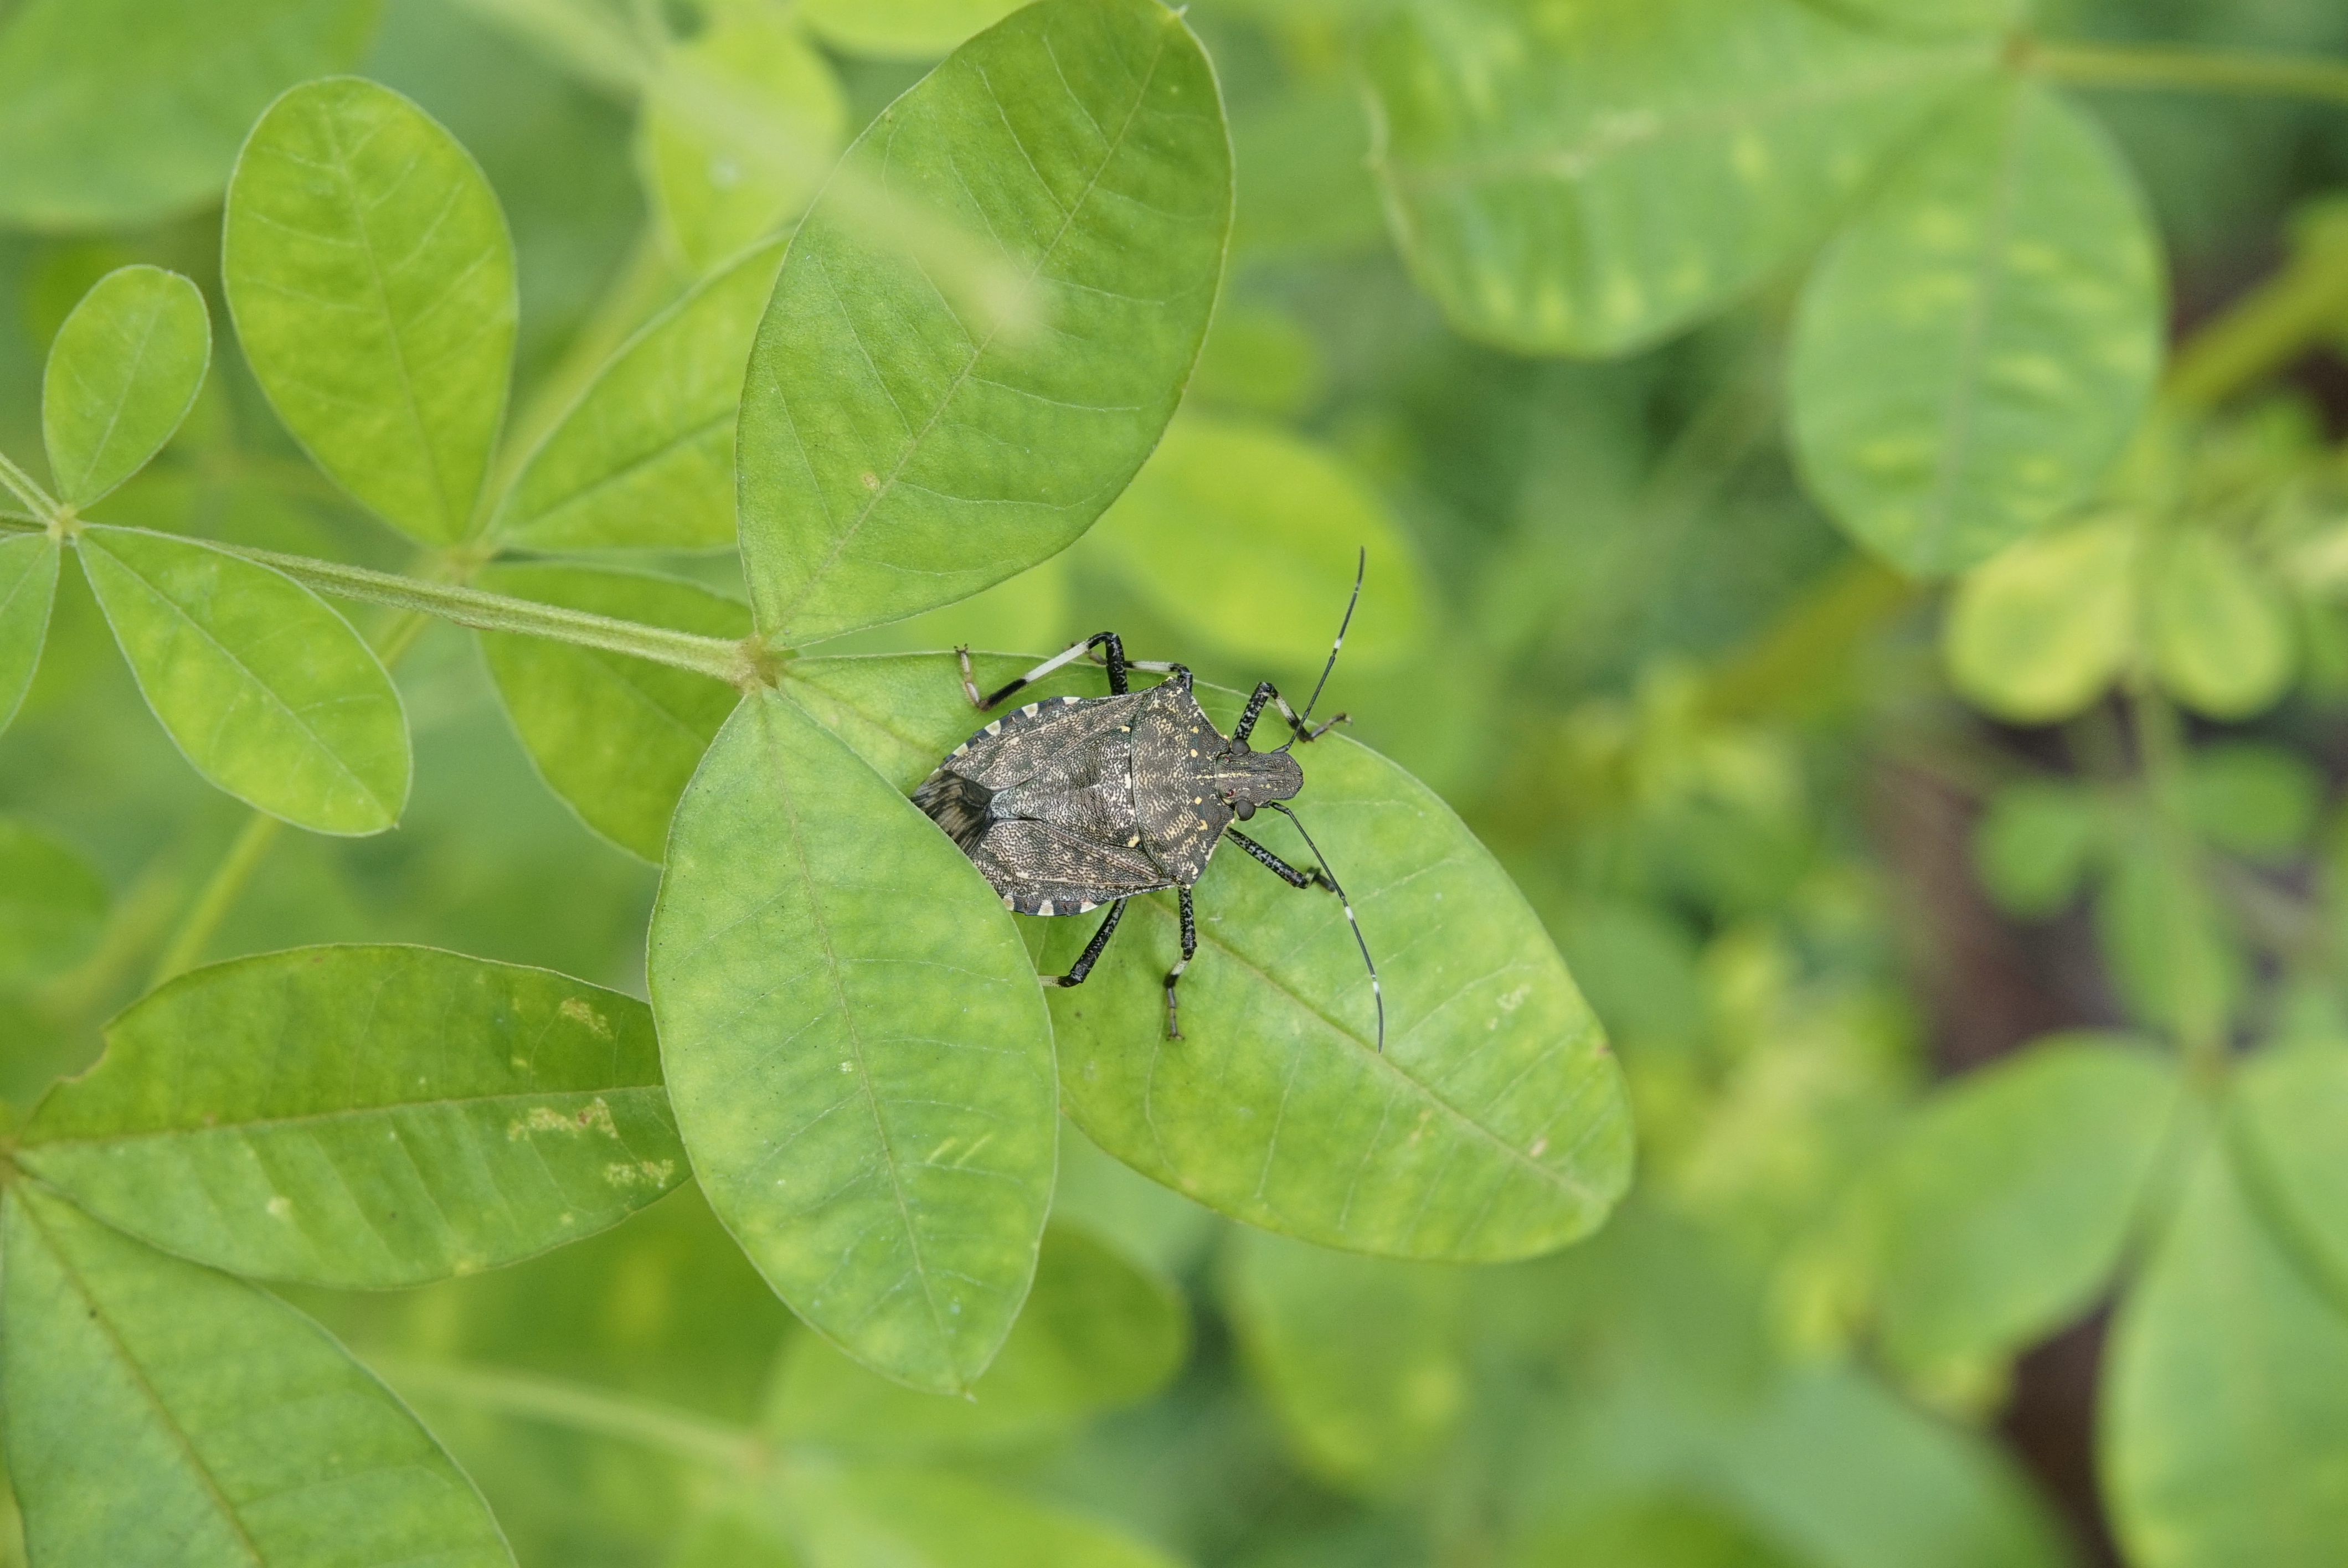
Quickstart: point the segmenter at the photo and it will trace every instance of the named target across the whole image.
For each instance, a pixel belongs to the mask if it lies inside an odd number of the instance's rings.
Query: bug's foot
[[[1304,743],[1309,743],[1319,739],[1337,725],[1350,723],[1350,714],[1342,712],[1319,724],[1306,729],[1301,723],[1296,727],[1297,738]]]

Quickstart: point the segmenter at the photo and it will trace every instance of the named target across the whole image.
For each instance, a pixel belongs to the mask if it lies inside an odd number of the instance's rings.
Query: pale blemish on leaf
[[[606,1040],[613,1038],[612,1027],[605,1018],[582,999],[573,997],[565,999],[560,1005],[558,1010],[561,1016],[581,1024],[599,1038]]]

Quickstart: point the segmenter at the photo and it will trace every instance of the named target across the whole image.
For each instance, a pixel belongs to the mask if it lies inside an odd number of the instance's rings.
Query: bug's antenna
[[[1366,547],[1358,547],[1356,576],[1347,607],[1323,671],[1289,740],[1275,749],[1285,752],[1310,721],[1312,713],[1333,671],[1362,589],[1366,560]]]
[[[1313,854],[1330,889],[1336,894],[1364,960],[1369,977],[1376,1017],[1376,1050],[1383,1054],[1385,1022],[1382,991],[1376,970],[1347,896],[1329,868],[1326,860],[1294,812],[1280,801],[1269,801],[1264,804],[1289,819],[1295,826]]]

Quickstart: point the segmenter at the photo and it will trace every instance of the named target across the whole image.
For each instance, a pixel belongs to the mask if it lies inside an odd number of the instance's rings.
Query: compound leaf
[[[5,1260],[0,1290],[0,1419],[32,1561],[65,1564],[171,1564],[195,1568],[427,1561],[452,1568],[510,1568],[512,1559],[480,1495],[415,1417],[315,1324],[252,1285],[162,1255],[100,1225],[32,1184],[18,1183],[0,1206]]]
[[[1961,82],[1983,73],[1990,51],[1977,44],[1922,47],[1850,28],[1799,0],[1671,0],[1643,5],[1543,6],[1529,0],[1477,0],[1403,8],[1371,34],[1365,65],[1379,128],[1375,160],[1395,237],[1416,277],[1463,333],[1523,352],[1622,354],[1678,330],[1725,303],[1812,246],[1883,160]]]
[[[892,106],[860,138],[794,238],[750,357],[738,444],[744,565],[759,628],[776,641],[810,641],[956,600],[1055,553],[1081,535],[1138,468],[1169,418],[1205,333],[1231,215],[1231,157],[1214,76],[1195,37],[1156,0],[1041,0],[966,45]],[[973,307],[948,299],[901,231],[937,213],[995,244],[990,262],[1018,282],[1015,295]],[[875,190],[892,204],[893,228],[868,210]]]
[[[345,620],[306,589],[269,568],[194,541],[132,529],[89,527],[77,536],[83,569],[150,708],[192,765],[211,783],[264,812],[319,833],[361,835],[387,829],[401,814],[410,781],[410,753],[404,708],[379,660]]]
[[[1976,91],[1907,159],[1807,282],[1796,323],[1789,383],[1794,440],[1807,480],[1844,530],[1906,573],[1940,575],[1981,562],[2079,501],[2100,478],[2147,408],[2160,355],[2166,313],[2160,261],[2149,217],[2127,167],[2089,117],[2033,82],[2007,82]]]
[[[228,188],[221,278],[245,356],[282,422],[338,484],[386,520],[425,542],[448,543],[467,534],[505,405],[518,310],[512,248],[499,205],[480,169],[449,133],[403,96],[369,81],[346,77],[308,83],[281,97],[252,130]]]
[[[411,1285],[515,1261],[610,1226],[681,1182],[687,1173],[660,1082],[651,1017],[642,1002],[559,975],[418,947],[358,946],[303,948],[213,965],[174,979],[114,1020],[98,1066],[54,1090],[25,1128],[19,1161],[96,1216],[170,1252],[248,1276],[366,1289]]]
[[[0,537],[0,732],[5,732],[17,712],[33,680],[46,639],[59,569],[59,546],[43,534]]]
[[[212,0],[200,6],[158,5],[152,0],[26,0],[0,31],[0,222],[47,230],[113,228],[149,222],[204,205],[220,192],[239,144],[257,114],[279,93],[298,81],[350,67],[366,48],[380,11],[379,0]]]
[[[1050,991],[1067,1112],[1097,1144],[1142,1173],[1233,1218],[1323,1245],[1401,1256],[1479,1261],[1525,1256],[1566,1245],[1598,1225],[1627,1184],[1632,1132],[1619,1070],[1561,958],[1506,873],[1433,792],[1369,749],[1335,736],[1310,747],[1298,808],[1348,890],[1385,983],[1386,1050],[1377,1053],[1370,986],[1334,898],[1293,890],[1237,853],[1220,855],[1197,889],[1199,955],[1182,982],[1183,1041],[1168,1041],[1161,980],[1178,951],[1173,897],[1138,897],[1085,987]],[[788,690],[906,793],[977,725],[950,654],[799,660],[788,667]],[[1065,972],[1097,917],[1023,921],[1042,973]],[[1057,675],[1035,694],[1102,694],[1098,671]],[[991,655],[974,661],[981,683],[1000,684],[1033,661]],[[1201,704],[1227,730],[1242,699],[1200,686]],[[1311,864],[1293,832],[1275,823],[1261,835],[1277,853]]]
[[[108,913],[110,898],[104,880],[81,855],[54,837],[19,820],[0,816],[0,979],[50,974],[77,961],[96,944]]]
[[[730,546],[735,538],[735,432],[747,356],[783,252],[778,242],[753,250],[658,315],[621,349],[531,456],[501,504],[492,532],[499,538],[534,549],[697,548]]]
[[[959,1393],[988,1366],[1026,1294],[1050,1198],[1057,1129],[1050,1022],[1015,928],[975,868],[906,799],[785,695],[767,691],[745,700],[714,742],[677,808],[650,933],[648,969],[670,1095],[697,1175],[713,1207],[775,1289],[802,1317],[865,1365],[922,1389]]]
[[[590,828],[646,861],[659,862],[675,804],[737,698],[731,689],[706,677],[622,654],[524,635],[483,632],[481,647],[509,717],[542,780]],[[613,569],[572,565],[528,563],[493,568],[480,575],[482,587],[516,597],[711,636],[739,637],[748,632],[748,611],[738,603],[686,581]]]
[[[52,343],[44,376],[42,411],[45,442],[60,502],[86,507],[141,468],[176,431],[201,387],[211,353],[211,324],[201,293],[189,279],[156,267],[140,265],[116,270],[95,284],[68,316]]]

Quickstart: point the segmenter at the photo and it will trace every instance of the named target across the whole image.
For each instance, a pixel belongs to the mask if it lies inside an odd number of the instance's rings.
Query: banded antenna
[[[1268,801],[1266,804],[1288,818],[1303,838],[1330,889],[1339,897],[1342,908],[1361,954],[1369,978],[1375,1012],[1375,1050],[1383,1054],[1385,1022],[1382,991],[1378,976],[1348,897],[1329,866],[1326,859],[1294,812],[1282,801]]]
[[[1342,713],[1324,723],[1317,730],[1308,729],[1311,716],[1332,672],[1362,590],[1366,559],[1365,547],[1357,547],[1357,570],[1348,604],[1327,661],[1301,717],[1296,721],[1289,739],[1273,750],[1284,752],[1298,739],[1314,740],[1338,723],[1346,722],[1346,715]]]

